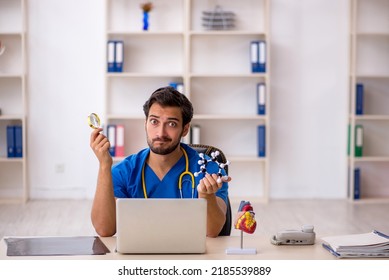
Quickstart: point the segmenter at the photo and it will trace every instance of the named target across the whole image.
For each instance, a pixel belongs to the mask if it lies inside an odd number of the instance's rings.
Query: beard
[[[172,141],[172,139],[168,137],[160,137],[152,139],[151,140],[148,136],[147,138],[147,142],[150,149],[153,153],[160,155],[166,155],[171,153],[179,146],[181,137],[179,137],[177,141]],[[165,147],[159,146],[158,147],[154,145],[155,140],[156,141],[162,141],[166,143],[166,142],[170,142],[168,146]]]

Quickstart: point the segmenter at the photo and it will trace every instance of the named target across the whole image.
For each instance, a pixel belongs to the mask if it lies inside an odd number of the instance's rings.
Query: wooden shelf
[[[24,202],[28,200],[27,171],[27,141],[26,134],[27,130],[26,111],[26,101],[27,97],[26,86],[27,74],[26,59],[26,32],[25,28],[26,20],[26,0],[21,0],[17,1],[0,1],[0,16],[2,23],[0,27],[0,39],[5,47],[5,52],[1,55],[0,72],[0,107],[1,111],[0,120],[0,150],[2,153],[0,157],[0,203],[17,202]],[[8,148],[7,137],[7,125],[22,125],[22,136],[23,158],[10,158],[6,157]]]
[[[363,134],[362,138],[363,146],[363,156],[359,157],[352,156],[348,158],[349,182],[348,189],[351,200],[360,203],[389,201],[389,190],[387,176],[389,169],[389,150],[387,146],[389,139],[389,108],[389,81],[389,66],[387,62],[389,58],[388,48],[389,44],[389,2],[377,0],[350,0],[351,11],[350,16],[350,50],[351,54],[350,67],[349,123],[352,128],[360,124],[363,128]],[[363,84],[364,88],[363,95],[363,115],[356,115],[356,84]],[[356,180],[354,174],[356,167],[360,172],[359,182],[360,186],[360,199],[354,198]],[[355,129],[350,129],[349,142],[353,152],[356,140]]]
[[[256,156],[258,147],[257,136],[259,123],[269,127],[270,119],[269,113],[271,96],[269,71],[265,73],[251,73],[250,44],[252,40],[267,40],[267,69],[270,69],[269,55],[271,46],[269,25],[270,21],[270,0],[244,0],[240,3],[230,0],[221,0],[218,4],[235,11],[237,19],[235,30],[204,30],[201,25],[201,11],[209,8],[209,2],[202,0],[175,0],[169,3],[158,0],[152,3],[157,7],[149,16],[157,21],[163,19],[158,25],[151,23],[148,31],[141,30],[139,2],[135,0],[113,1],[106,0],[107,16],[106,40],[123,40],[125,47],[124,73],[106,73],[106,123],[123,124],[125,128],[125,146],[126,154],[136,153],[142,147],[147,147],[144,135],[144,116],[141,106],[155,89],[173,82],[184,83],[184,94],[192,101],[195,111],[191,125],[201,125],[201,142],[220,147],[236,164],[233,170],[237,177],[231,185],[239,186],[241,196],[254,194],[267,199],[269,191],[269,163],[270,151],[267,147],[265,159]],[[258,115],[256,105],[256,83],[266,83],[266,115]],[[175,17],[167,17],[158,10],[159,4]],[[270,129],[266,129],[266,141],[270,142]],[[122,11],[124,7],[132,17],[124,16]],[[250,177],[242,176],[246,172],[250,172]],[[118,161],[124,158],[114,158]],[[234,141],[240,145],[233,145]]]
[[[389,164],[389,156],[385,157],[386,156],[375,157],[369,156],[366,156],[362,157],[355,157],[353,158],[354,162],[384,162],[388,162]]]

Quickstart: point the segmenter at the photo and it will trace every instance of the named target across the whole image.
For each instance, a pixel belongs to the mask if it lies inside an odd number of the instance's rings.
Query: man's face
[[[166,155],[170,153],[176,149],[180,142],[181,138],[187,134],[189,129],[189,123],[183,129],[183,125],[181,109],[178,107],[162,107],[156,103],[151,106],[147,120],[145,126],[146,130],[147,142],[151,150],[155,153],[161,155]]]

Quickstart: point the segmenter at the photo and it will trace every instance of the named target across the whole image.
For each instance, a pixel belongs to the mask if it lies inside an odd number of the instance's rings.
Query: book
[[[358,115],[363,115],[363,111],[364,97],[364,85],[360,83],[359,82],[356,86],[356,110],[355,114]]]
[[[261,157],[265,157],[266,155],[266,129],[265,125],[259,125],[258,128],[258,156]]]
[[[363,126],[361,125],[356,125],[355,128],[355,157],[362,157],[363,155]]]
[[[266,88],[265,83],[258,83],[257,86],[257,114],[261,115],[265,115],[266,113]]]
[[[321,238],[323,242],[322,246],[336,257],[341,258],[389,258],[389,236],[383,233],[376,230],[367,233],[346,235],[330,236]]]

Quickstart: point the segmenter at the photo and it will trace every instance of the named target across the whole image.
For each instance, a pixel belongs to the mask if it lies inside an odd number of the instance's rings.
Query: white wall
[[[272,57],[271,156],[271,198],[284,198],[326,197],[333,198],[346,197],[346,150],[348,58],[348,0],[272,0]],[[103,112],[105,57],[104,20],[105,14],[103,0],[28,0],[28,28],[29,70],[28,90],[29,94],[28,135],[28,167],[31,198],[93,198],[97,170],[97,162],[89,147],[90,130],[85,122],[89,112]]]
[[[272,51],[271,55],[272,67],[271,76],[272,82],[271,145],[271,197],[314,197],[337,198],[346,196],[347,172],[346,150],[347,146],[348,88],[348,56],[349,8],[347,0],[272,0]]]
[[[29,54],[28,85],[29,103],[28,122],[28,161],[29,183],[32,198],[42,198],[75,197],[79,198],[92,197],[95,185],[97,164],[89,147],[89,135],[91,131],[86,122],[88,114],[95,111],[102,112],[103,108],[105,48],[104,21],[105,15],[103,1],[89,0],[28,0],[28,50]]]

